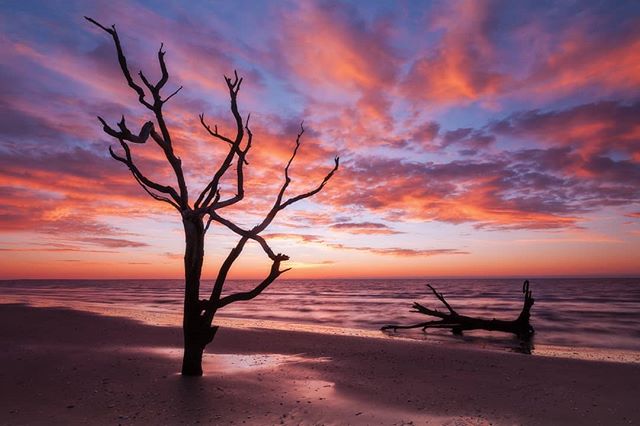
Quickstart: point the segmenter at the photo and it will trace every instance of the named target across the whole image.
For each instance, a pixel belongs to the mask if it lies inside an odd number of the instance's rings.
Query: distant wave
[[[225,317],[245,319],[280,321],[296,324],[314,324],[336,327],[375,330],[386,323],[420,321],[420,315],[408,312],[413,301],[440,308],[426,288],[427,280],[288,280],[278,282],[253,301],[229,305],[219,314]],[[536,302],[532,311],[532,323],[536,329],[535,343],[558,346],[603,348],[640,351],[640,279],[601,278],[597,279],[540,279],[531,281]],[[0,296],[21,296],[25,301],[45,300],[59,303],[64,306],[99,305],[106,308],[129,307],[142,311],[181,313],[183,291],[181,280],[17,280],[12,281],[0,281]],[[484,280],[437,279],[427,281],[444,294],[452,305],[462,314],[510,319],[518,315],[522,305],[521,280],[488,279]],[[253,287],[256,283],[252,281],[230,281],[227,286],[228,291],[243,291]],[[483,342],[503,344],[506,336],[492,336]],[[419,331],[401,334],[407,337],[424,338]],[[487,337],[481,332],[471,332],[468,339]],[[429,335],[440,335],[444,338],[452,338],[445,332],[432,331]],[[211,282],[203,281],[203,291],[211,287]]]

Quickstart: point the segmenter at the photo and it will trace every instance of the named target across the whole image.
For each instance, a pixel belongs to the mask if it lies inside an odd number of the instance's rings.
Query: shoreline
[[[483,350],[501,353],[522,353],[513,346],[508,347],[499,345],[483,344],[445,337],[437,334],[431,334],[424,338],[416,338],[410,335],[392,334],[374,330],[330,326],[307,323],[295,323],[273,320],[253,320],[219,315],[215,321],[217,325],[234,329],[258,329],[313,333],[346,336],[364,337],[374,339],[397,339],[421,342],[423,344],[474,350]],[[65,306],[59,302],[44,300],[35,301],[18,296],[5,295],[1,304],[22,304],[33,307],[56,308],[69,309],[111,317],[130,319],[154,326],[159,325],[164,326],[175,327],[181,323],[181,312],[168,314],[164,313],[137,310],[118,306],[108,307],[99,304],[91,305],[84,303],[71,307]],[[536,344],[529,356],[620,363],[640,364],[640,351],[611,348],[603,348]]]
[[[640,408],[635,400],[640,393],[640,365],[553,358],[430,344],[409,339],[373,338],[266,329],[220,329],[205,358],[203,378],[180,378],[181,334],[177,327],[147,325],[139,321],[64,309],[0,304],[0,339],[7,350],[2,354],[0,424],[181,424],[351,424],[446,424],[450,425],[527,424],[623,424],[640,421]]]

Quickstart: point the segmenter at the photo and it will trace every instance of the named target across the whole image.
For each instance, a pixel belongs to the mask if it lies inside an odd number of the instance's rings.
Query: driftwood
[[[442,302],[447,309],[448,313],[428,308],[414,301],[412,312],[416,312],[433,317],[440,318],[440,320],[433,320],[410,325],[385,325],[381,330],[391,330],[419,328],[425,331],[429,328],[440,328],[451,329],[453,334],[460,335],[466,330],[470,330],[479,329],[491,331],[498,331],[516,334],[519,338],[527,340],[534,334],[534,329],[529,322],[530,318],[530,310],[534,303],[534,299],[532,293],[529,289],[529,282],[527,279],[523,284],[524,302],[522,310],[517,319],[509,321],[505,320],[476,318],[458,314],[450,305],[441,293],[437,292],[430,284],[428,286],[436,297]]]

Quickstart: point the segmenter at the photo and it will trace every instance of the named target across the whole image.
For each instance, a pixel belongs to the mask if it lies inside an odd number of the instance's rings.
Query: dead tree
[[[498,331],[516,334],[521,339],[529,339],[534,333],[534,329],[530,323],[530,310],[534,303],[534,299],[532,293],[529,289],[529,282],[527,279],[523,284],[524,301],[521,313],[515,320],[506,320],[475,318],[458,314],[450,305],[441,293],[437,292],[430,284],[428,286],[436,297],[436,298],[442,302],[447,309],[448,313],[428,308],[414,301],[412,312],[416,312],[441,319],[423,322],[411,325],[384,325],[381,330],[391,330],[419,328],[425,331],[429,328],[438,328],[451,329],[452,333],[459,335],[464,331],[469,330],[481,329],[491,331]]]
[[[245,229],[222,215],[222,209],[236,204],[244,198],[244,166],[248,164],[247,155],[252,145],[253,135],[249,125],[249,115],[244,120],[238,109],[238,95],[243,79],[234,71],[234,78],[224,77],[229,92],[231,113],[235,122],[235,136],[228,136],[218,132],[218,127],[207,125],[203,113],[198,117],[204,129],[212,139],[229,146],[226,155],[206,186],[192,203],[185,180],[181,160],[174,152],[170,130],[163,113],[163,106],[180,91],[181,87],[164,97],[161,93],[169,77],[162,43],[157,54],[161,75],[157,83],[152,83],[141,70],[138,74],[142,86],[132,76],[115,26],[107,27],[88,17],[84,18],[108,34],[113,40],[120,68],[128,85],[136,93],[138,102],[151,112],[152,120],[145,123],[137,133],[130,131],[123,116],[115,129],[102,118],[98,117],[105,133],[118,141],[123,153],[116,153],[110,146],[109,151],[113,158],[127,167],[138,184],[154,199],[167,203],[180,213],[185,235],[185,250],[184,259],[185,281],[183,326],[184,352],[182,367],[182,375],[202,375],[201,361],[204,348],[212,341],[218,328],[212,324],[218,310],[234,302],[245,301],[255,298],[282,274],[291,268],[280,269],[281,263],[290,259],[285,254],[275,254],[261,234],[272,222],[278,213],[287,207],[320,192],[338,169],[339,157],[334,158],[335,165],[315,189],[285,199],[285,193],[291,181],[289,169],[298,151],[304,130],[301,124],[292,154],[284,169],[284,180],[272,206],[262,221],[251,228]],[[249,240],[257,242],[272,262],[268,275],[253,290],[221,296],[229,271]],[[212,222],[223,225],[239,236],[239,240],[221,265],[209,297],[205,299],[200,299],[200,282],[203,263],[205,234]],[[146,177],[134,161],[129,144],[143,144],[151,139],[160,148],[175,176],[177,187],[158,183]],[[235,163],[235,194],[225,197],[221,193],[221,179],[232,169]]]

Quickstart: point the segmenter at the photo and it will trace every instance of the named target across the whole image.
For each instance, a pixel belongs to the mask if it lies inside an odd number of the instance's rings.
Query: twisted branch
[[[170,133],[164,119],[162,108],[167,101],[180,91],[180,87],[164,100],[160,92],[168,80],[169,76],[164,57],[166,53],[161,45],[158,51],[158,60],[162,75],[156,84],[152,84],[141,70],[138,74],[143,83],[151,94],[154,100],[153,105],[145,99],[146,94],[143,88],[134,81],[128,66],[115,25],[109,28],[90,18],[85,16],[85,19],[111,35],[115,46],[121,70],[128,84],[138,94],[138,102],[153,112],[161,134],[156,133],[152,122],[146,122],[138,135],[133,135],[127,128],[123,117],[119,124],[120,132],[116,131],[107,125],[102,118],[98,117],[103,126],[105,133],[117,139],[125,140],[134,143],[144,143],[150,135],[162,149],[175,174],[179,189],[179,199],[177,201],[182,211],[188,208],[188,192],[180,160],[173,152]]]
[[[125,152],[125,157],[122,157],[116,154],[110,146],[109,149],[109,153],[115,160],[124,164],[128,167],[135,179],[149,195],[156,199],[170,204],[177,209],[180,210],[179,204],[179,197],[176,191],[172,187],[161,185],[144,176],[144,175],[133,162],[129,146],[122,139],[118,139]],[[167,194],[173,199],[173,201],[168,198],[159,195],[152,192],[150,189],[153,189],[159,192]]]

